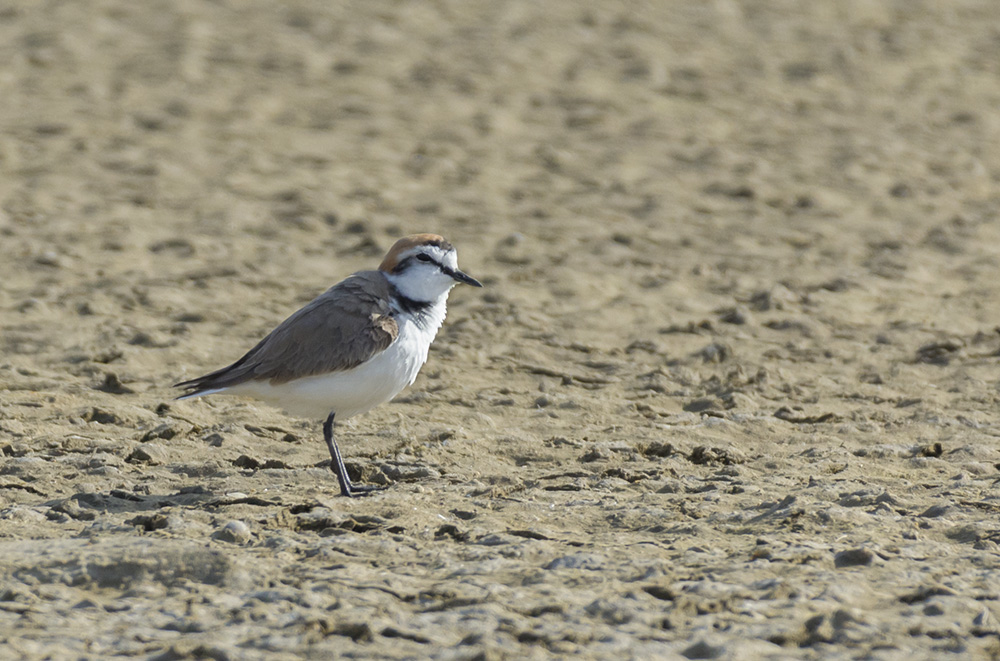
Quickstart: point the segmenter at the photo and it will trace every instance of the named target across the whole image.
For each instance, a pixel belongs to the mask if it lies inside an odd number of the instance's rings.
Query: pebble
[[[752,316],[749,309],[744,305],[736,305],[738,306],[721,311],[719,317],[720,321],[730,324],[737,325],[744,325],[752,322]]]
[[[53,250],[46,250],[35,257],[35,262],[40,265],[58,268],[65,266],[65,261],[58,253]]]
[[[832,613],[830,620],[834,628],[839,630],[845,628],[849,625],[863,623],[863,620],[854,609],[839,608]]]
[[[212,538],[217,540],[241,545],[247,543],[251,537],[251,532],[248,526],[244,522],[237,520],[231,520],[222,526],[222,528],[212,535]]]
[[[146,431],[139,440],[144,443],[157,439],[169,440],[180,434],[190,430],[191,426],[184,423],[168,422],[160,424],[153,429]]]
[[[475,540],[474,544],[486,546],[501,546],[517,542],[519,538],[506,534],[489,534]]]
[[[836,567],[840,568],[856,566],[865,566],[870,565],[874,561],[875,555],[871,550],[863,548],[852,549],[839,552],[834,557],[834,562]]]
[[[604,557],[597,554],[587,553],[578,553],[560,557],[553,560],[543,567],[547,570],[568,569],[583,569],[595,571],[603,568],[606,561]]]
[[[973,619],[973,625],[979,627],[985,627],[991,624],[993,619],[989,610],[984,607]]]
[[[936,616],[943,615],[945,611],[941,605],[937,603],[929,603],[923,607],[923,614],[929,616]]]
[[[21,506],[14,506],[0,511],[0,519],[4,519],[29,523],[41,522],[46,520],[46,515],[32,508]]]
[[[499,262],[510,265],[526,265],[532,262],[532,256],[528,249],[528,243],[523,235],[519,233],[515,233],[509,235],[497,244],[493,254],[494,258]]]
[[[635,609],[620,601],[610,601],[605,599],[599,598],[586,606],[584,610],[587,614],[599,618],[609,625],[618,626],[632,621],[636,617]]]
[[[395,481],[403,481],[416,479],[433,478],[437,478],[441,476],[438,470],[424,466],[418,465],[404,465],[383,463],[379,468],[381,472],[389,479]]]
[[[681,653],[686,659],[716,659],[722,657],[726,651],[724,647],[711,645],[703,640],[695,643],[684,649]]]
[[[136,449],[125,458],[127,463],[143,463],[153,465],[159,465],[167,462],[169,457],[169,451],[164,447],[155,443],[146,443]]]
[[[920,514],[921,517],[930,518],[937,518],[953,512],[954,508],[950,503],[942,503],[941,504],[937,504],[930,507]]]

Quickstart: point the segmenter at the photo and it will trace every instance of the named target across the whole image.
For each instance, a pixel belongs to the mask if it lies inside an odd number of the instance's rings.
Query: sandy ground
[[[1000,457],[998,296],[1000,292],[1000,23],[994,0],[905,1],[425,2],[25,1],[0,3],[0,640],[4,658],[296,659],[305,657],[486,659],[599,658],[996,658],[1000,652]],[[170,384],[229,363],[299,305],[352,271],[373,267],[396,236],[439,231],[458,246],[462,266],[488,286],[454,290],[448,319],[419,378],[399,399],[341,427],[341,445],[356,476],[391,488],[356,502],[338,498],[318,425],[239,398],[173,403]]]

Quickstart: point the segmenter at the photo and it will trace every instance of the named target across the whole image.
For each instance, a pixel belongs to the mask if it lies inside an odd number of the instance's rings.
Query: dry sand
[[[0,4],[0,645],[5,659],[142,657],[159,659],[436,658],[995,658],[1000,652],[1000,528],[997,301],[1000,294],[1000,20],[994,0],[635,2],[35,2]],[[455,290],[449,316],[420,378],[396,401],[341,427],[341,446],[357,476],[392,487],[368,499],[339,499],[318,425],[239,398],[175,403],[169,385],[232,361],[299,305],[352,271],[372,267],[396,236],[417,231],[440,231],[458,246],[462,265],[488,288]]]

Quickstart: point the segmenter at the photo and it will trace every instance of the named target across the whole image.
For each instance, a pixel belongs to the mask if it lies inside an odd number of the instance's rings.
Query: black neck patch
[[[393,301],[398,308],[400,312],[411,315],[417,319],[418,323],[427,312],[434,304],[434,301],[420,301],[404,296],[397,287],[392,286],[392,297]]]

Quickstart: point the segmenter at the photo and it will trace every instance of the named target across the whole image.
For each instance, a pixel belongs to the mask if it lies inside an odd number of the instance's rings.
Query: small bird
[[[342,496],[351,497],[366,494],[380,487],[351,484],[333,432],[334,420],[355,416],[394,398],[401,390],[412,384],[427,358],[429,348],[445,318],[448,293],[458,282],[482,288],[482,283],[458,269],[456,249],[442,237],[434,234],[416,234],[399,239],[390,249],[376,271],[360,271],[339,282],[286,319],[235,363],[206,375],[174,385],[187,391],[177,399],[182,399],[220,393],[251,396],[277,406],[294,415],[325,419],[322,431],[331,456],[331,467],[338,479]]]

